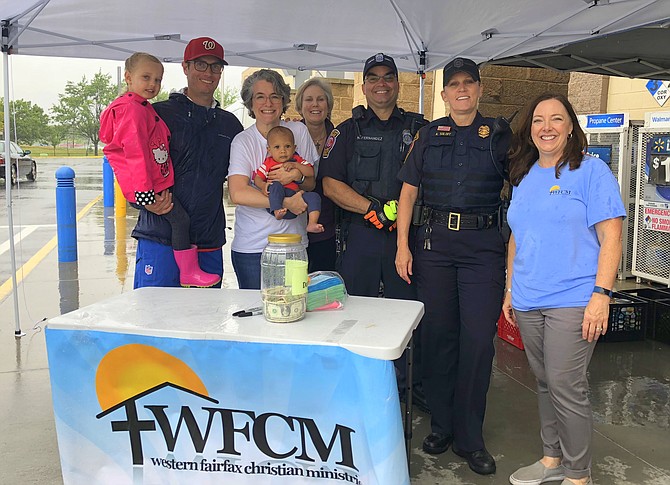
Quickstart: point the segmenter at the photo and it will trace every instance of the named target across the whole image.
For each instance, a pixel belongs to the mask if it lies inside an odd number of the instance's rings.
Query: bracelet
[[[304,183],[305,182],[305,178],[306,178],[304,174],[303,174],[300,180],[296,181],[297,184],[300,185]]]
[[[593,293],[596,293],[605,295],[612,299],[613,296],[613,292],[611,289],[607,289],[599,286],[594,286]]]
[[[511,288],[507,288],[506,291],[507,293],[511,293],[512,292],[512,288],[510,287]]]

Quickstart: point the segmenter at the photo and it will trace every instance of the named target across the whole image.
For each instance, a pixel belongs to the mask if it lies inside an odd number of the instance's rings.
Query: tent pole
[[[5,167],[5,177],[6,199],[9,239],[11,262],[11,271],[14,305],[15,327],[15,337],[21,337],[25,334],[21,331],[19,313],[17,280],[16,277],[16,259],[14,241],[13,221],[11,191],[11,167],[10,136],[9,81],[9,54],[7,45],[2,45],[3,57],[4,95],[4,102],[5,106],[4,113]],[[6,26],[3,24],[3,39],[4,35]]]
[[[424,115],[424,100],[425,78],[426,54],[426,50],[419,51],[419,69],[418,74],[420,77],[419,105],[419,113]]]
[[[420,81],[419,102],[419,112],[420,114],[424,114],[424,93],[425,83],[424,74],[420,73]]]

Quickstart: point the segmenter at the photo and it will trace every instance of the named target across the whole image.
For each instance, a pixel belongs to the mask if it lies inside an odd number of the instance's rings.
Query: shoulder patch
[[[417,131],[410,145],[407,153],[405,157],[405,160],[408,160],[407,159],[411,153],[417,140],[419,139],[419,131]]]
[[[330,152],[335,145],[338,135],[339,137],[340,131],[337,129],[333,129],[326,142],[322,155],[323,158],[328,158]]]

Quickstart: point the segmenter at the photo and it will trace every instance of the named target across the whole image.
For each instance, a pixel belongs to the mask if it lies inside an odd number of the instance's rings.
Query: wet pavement
[[[40,172],[36,184],[22,183],[13,198],[15,235],[25,231],[17,244],[17,267],[26,269],[18,289],[20,324],[24,336],[16,340],[13,296],[11,292],[0,293],[0,456],[0,484],[16,485],[31,484],[57,485],[62,483],[51,400],[44,332],[44,320],[132,289],[135,242],[129,235],[137,213],[129,208],[126,217],[118,219],[101,203],[101,159],[38,159]],[[595,421],[593,471],[594,482],[598,484],[670,485],[670,437],[670,345],[647,340],[640,342],[606,343],[597,345],[589,373]],[[541,450],[534,382],[523,352],[496,338],[497,349],[485,427],[487,447],[497,460],[498,470],[494,476],[481,477],[468,469],[466,462],[449,451],[437,457],[421,452],[421,441],[429,431],[430,416],[415,410],[413,447],[410,467],[413,484],[505,484],[510,473],[519,467],[536,461]],[[57,249],[47,250],[55,234],[54,170],[65,163],[76,170],[78,225],[78,263],[58,264]],[[0,184],[0,286],[10,278],[9,252],[3,249],[8,237],[4,183]],[[227,250],[224,285],[237,287]],[[228,226],[233,227],[233,211],[228,209]],[[631,281],[617,286],[635,286]]]

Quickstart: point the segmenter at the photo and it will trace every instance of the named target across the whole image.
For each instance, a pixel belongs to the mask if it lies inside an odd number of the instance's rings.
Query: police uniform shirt
[[[329,177],[348,184],[348,175],[347,171],[349,162],[354,155],[354,147],[357,136],[354,118],[349,118],[337,126],[331,133],[326,143],[322,157],[328,163],[321,163],[321,170],[324,177]],[[396,106],[388,120],[384,121],[380,120],[373,110],[368,108],[365,109],[363,118],[358,119],[359,126],[362,132],[368,126],[378,126],[382,131],[395,132],[403,129],[405,121],[402,111]]]
[[[466,213],[494,212],[499,203],[498,195],[504,183],[501,174],[505,166],[508,140],[501,139],[494,146],[494,156],[498,168],[494,166],[491,151],[491,142],[493,118],[484,118],[478,111],[471,125],[463,127],[457,126],[449,116],[436,120],[424,127],[417,133],[403,166],[398,176],[400,180],[416,187],[423,185],[424,204],[438,210],[455,210]],[[426,165],[427,157],[434,157],[431,168]]]

